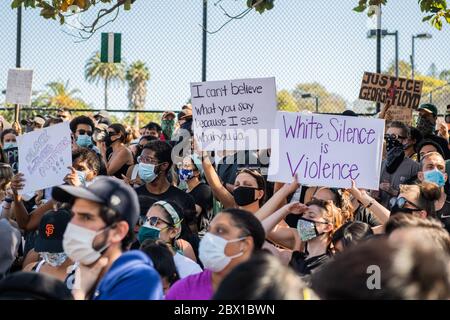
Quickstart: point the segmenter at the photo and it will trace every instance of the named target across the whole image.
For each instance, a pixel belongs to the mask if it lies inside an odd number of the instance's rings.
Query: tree
[[[399,77],[410,78],[411,78],[412,72],[412,67],[410,63],[403,60],[399,60]],[[394,76],[395,74],[395,63],[393,62],[388,68],[386,72],[388,74]],[[418,74],[417,70],[416,72],[415,70],[416,74]]]
[[[77,89],[69,89],[69,81],[65,82],[56,81],[46,84],[46,90],[37,96],[32,102],[32,107],[37,108],[58,108],[63,107],[71,109],[88,109],[91,107],[80,98],[76,96],[81,91]]]
[[[27,8],[40,10],[40,14],[43,18],[56,20],[58,19],[61,25],[66,23],[66,18],[77,14],[88,12],[96,12],[94,20],[91,23],[82,25],[78,30],[79,32],[78,36],[85,40],[89,39],[96,31],[117,18],[121,7],[126,11],[130,10],[132,6],[137,0],[10,0],[13,9],[23,6]],[[240,19],[253,9],[262,14],[265,10],[271,10],[274,6],[274,0],[239,0],[245,2],[248,8],[237,15],[231,15],[226,12],[219,3],[225,0],[221,0],[216,2],[223,11],[229,20],[224,25],[233,20]],[[105,5],[110,7],[104,8]]]
[[[324,113],[340,113],[345,110],[347,105],[345,99],[338,95],[330,92],[322,85],[315,82],[311,83],[298,84],[294,90],[292,95],[296,101],[299,110],[307,110],[315,112],[316,108],[314,96],[318,96],[319,108],[319,112]],[[303,98],[301,97],[306,94],[311,94],[311,98]]]
[[[298,107],[296,101],[289,91],[285,90],[282,90],[277,93],[277,106],[278,110],[283,111],[288,111],[293,112],[298,111]]]
[[[97,85],[102,81],[104,82],[104,108],[107,109],[108,105],[108,87],[110,83],[122,84],[125,79],[125,62],[117,63],[102,63],[100,60],[100,52],[95,52],[87,62],[85,66],[85,78],[89,83],[93,83]]]
[[[145,105],[147,93],[147,82],[150,78],[150,73],[145,63],[139,60],[131,64],[128,68],[126,72],[126,78],[129,87],[128,91],[129,107],[132,110],[143,110]],[[135,126],[139,128],[139,115],[140,114],[136,113],[135,118]]]
[[[435,63],[432,63],[430,66],[430,67],[428,71],[427,75],[434,78],[438,78],[438,71]]]
[[[439,79],[447,82],[450,82],[450,70],[448,69],[444,70],[442,70],[439,75]]]
[[[450,23],[450,10],[447,6],[446,0],[417,0],[421,11],[426,15],[422,21],[430,21],[430,24],[439,30],[443,29],[442,28],[443,21],[449,23]],[[368,8],[371,6],[386,5],[387,0],[358,0],[358,6],[353,9],[354,11],[359,12],[363,12],[367,9],[369,9],[368,12],[369,16],[374,14],[374,12]]]

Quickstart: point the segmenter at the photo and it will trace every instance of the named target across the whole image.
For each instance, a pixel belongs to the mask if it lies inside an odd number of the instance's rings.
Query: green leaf
[[[434,15],[429,15],[425,17],[422,19],[422,22],[428,21],[434,17]]]
[[[365,5],[360,5],[358,6],[354,8],[353,7],[353,11],[361,13],[362,12],[366,10],[367,6]]]
[[[22,3],[22,1],[20,0],[14,0],[11,4],[11,8],[14,9],[18,8]]]

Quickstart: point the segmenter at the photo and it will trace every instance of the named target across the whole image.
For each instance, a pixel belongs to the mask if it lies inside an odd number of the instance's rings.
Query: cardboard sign
[[[270,138],[276,113],[276,91],[275,78],[250,79],[225,81],[215,81],[195,83],[191,83],[191,95],[193,119],[193,127],[194,135],[201,150],[253,150],[270,148]]]
[[[408,126],[412,126],[412,121],[413,117],[412,113],[412,109],[392,106],[386,111],[385,120],[388,121],[399,121],[407,125]]]
[[[353,117],[300,113],[278,112],[276,119],[276,127],[279,131],[277,144],[273,140],[269,171],[269,180],[287,183],[292,181],[292,177],[297,173],[299,182],[303,185],[343,188],[351,188],[351,179],[355,180],[358,188],[378,189],[379,184],[384,133],[384,120]]]
[[[19,69],[10,69],[8,72],[7,86],[6,93],[6,103],[22,105],[31,105],[32,82],[33,76],[33,70]]]
[[[417,109],[420,103],[423,84],[423,81],[419,81],[403,78],[397,78],[393,76],[367,72],[365,72],[363,78],[359,95],[359,99],[383,103],[390,101],[391,105],[399,107]]]
[[[24,173],[25,187],[21,192],[24,194],[54,186],[64,184],[63,178],[69,173],[68,167],[72,165],[71,134],[68,121],[60,124],[55,125],[39,130],[34,131],[17,137],[19,156],[19,172]]]

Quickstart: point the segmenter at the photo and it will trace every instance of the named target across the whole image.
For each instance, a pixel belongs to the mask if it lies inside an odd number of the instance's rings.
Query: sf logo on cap
[[[52,224],[47,224],[45,228],[47,237],[51,236],[54,232],[54,225]]]

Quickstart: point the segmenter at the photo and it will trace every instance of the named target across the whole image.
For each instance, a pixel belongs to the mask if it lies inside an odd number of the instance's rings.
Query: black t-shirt
[[[210,186],[203,182],[198,185],[189,193],[194,199],[196,205],[201,206],[202,210],[200,214],[197,218],[198,226],[198,230],[201,230],[209,224],[208,222],[210,221],[212,217],[209,213],[211,212],[213,205],[213,195]],[[206,226],[205,225],[206,222]]]
[[[156,202],[162,200],[175,202],[179,207],[183,209],[184,219],[188,225],[196,222],[196,218],[195,203],[194,198],[190,195],[179,189],[171,185],[165,193],[159,194],[155,194],[151,193],[147,190],[146,185],[144,185],[134,189],[138,195],[147,196],[153,198]]]
[[[363,222],[367,224],[371,227],[375,227],[381,225],[381,224],[376,218],[373,213],[369,210],[360,205],[356,211],[354,215],[354,221],[358,221]]]
[[[446,230],[450,233],[450,202],[448,201],[447,200],[444,204],[444,205],[440,210],[436,212],[437,216],[437,217],[444,225]]]
[[[330,258],[330,254],[326,253],[321,255],[312,257],[308,257],[306,253],[297,251],[293,251],[291,260],[288,264],[296,271],[298,275],[303,276],[311,274],[312,271],[327,262]]]

